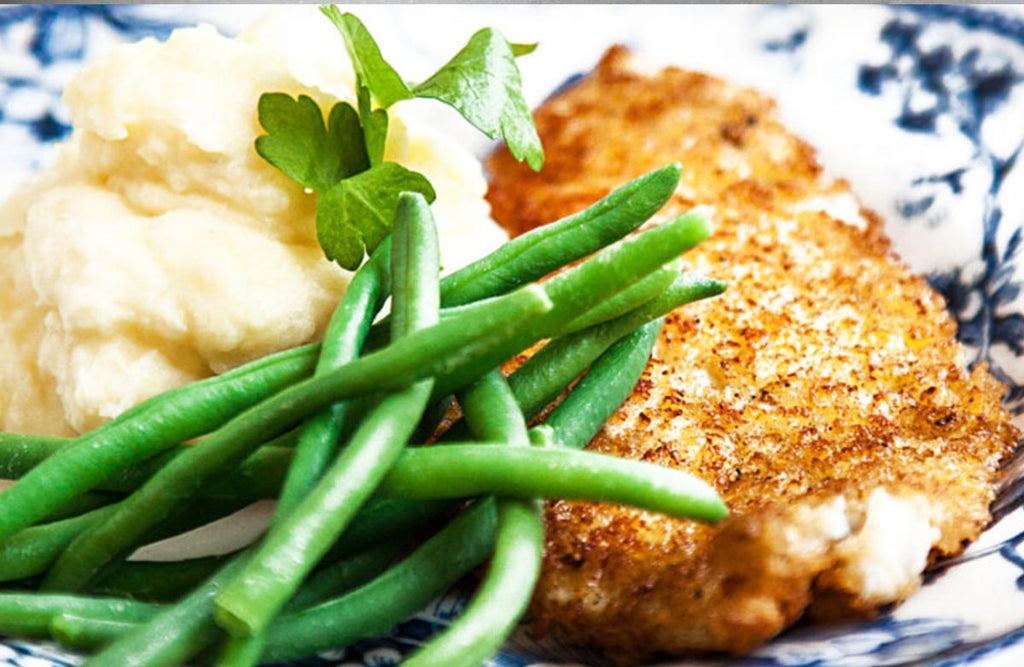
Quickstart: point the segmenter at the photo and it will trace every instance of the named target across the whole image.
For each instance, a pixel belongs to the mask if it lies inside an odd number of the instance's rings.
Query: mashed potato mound
[[[338,99],[353,101],[353,76],[339,34],[317,12],[292,10],[266,15],[237,39],[225,38],[209,27],[181,29],[163,43],[150,39],[116,49],[84,70],[64,92],[75,129],[54,164],[0,208],[0,428],[9,431],[67,435],[92,429],[138,402],[169,388],[226,370],[250,359],[317,339],[351,275],[325,259],[315,238],[315,197],[265,163],[252,148],[261,131],[255,112],[260,93],[276,91],[309,95],[326,107]],[[452,269],[499,244],[505,236],[489,219],[483,174],[478,161],[459,146],[404,118],[394,109],[386,158],[424,173],[434,185],[443,265]]]

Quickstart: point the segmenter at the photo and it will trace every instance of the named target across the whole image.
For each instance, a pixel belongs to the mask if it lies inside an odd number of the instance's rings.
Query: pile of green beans
[[[689,302],[720,294],[724,283],[679,272],[678,256],[710,234],[707,220],[696,212],[636,231],[664,205],[677,185],[681,168],[675,163],[627,183],[584,211],[518,237],[478,262],[440,279],[436,230],[427,202],[417,194],[402,195],[391,235],[356,272],[320,343],[288,350],[152,398],[91,433],[72,439],[0,433],[0,475],[17,481],[0,496],[0,597],[0,634],[51,639],[88,655],[86,666],[212,664],[233,667],[296,659],[373,636],[405,620],[487,561],[468,607],[451,625],[407,658],[409,667],[475,667],[493,655],[525,611],[543,562],[543,500],[557,498],[619,503],[684,519],[716,523],[728,512],[713,488],[683,471],[605,456],[582,449],[631,392],[643,372],[667,313]],[[268,530],[237,552],[169,562],[132,560],[138,547],[208,524],[263,498],[278,501]],[[541,343],[540,349],[507,376],[500,369],[508,360]],[[459,418],[436,431],[445,411]],[[546,423],[529,428],[528,421],[543,411]],[[389,298],[390,314],[379,316]]]

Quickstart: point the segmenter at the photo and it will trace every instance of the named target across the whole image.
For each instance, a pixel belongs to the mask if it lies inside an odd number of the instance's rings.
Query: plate
[[[964,6],[766,6],[360,5],[353,10],[364,20],[400,71],[415,71],[419,63],[442,63],[478,26],[494,25],[514,41],[540,43],[535,53],[519,61],[531,106],[593,65],[607,46],[621,42],[655,62],[703,70],[767,92],[777,99],[783,122],[814,144],[828,170],[849,180],[865,204],[882,214],[897,252],[946,297],[972,364],[984,362],[1008,387],[1007,404],[1020,423],[1024,414],[1024,277],[1024,168],[1019,164],[1024,143],[1024,15],[1020,8]],[[928,573],[924,587],[900,607],[870,622],[793,630],[747,658],[675,661],[671,667],[863,667],[879,665],[1024,665],[1024,462],[1009,465],[992,527],[959,558],[944,562]],[[177,26],[207,21],[226,33],[235,33],[266,6],[141,5],[37,6],[0,7],[0,197],[52,157],[53,145],[68,134],[67,115],[59,100],[60,90],[80,66],[116,43],[147,37],[165,38]],[[308,666],[380,667],[393,664],[453,618],[465,602],[456,589],[385,636],[296,663]],[[517,633],[490,667],[537,667],[567,664],[602,665],[600,656],[582,655],[562,646],[534,643],[526,633]],[[0,664],[33,667],[75,664],[77,658],[45,644],[6,641],[0,644]],[[491,146],[453,128],[479,154]],[[297,5],[290,11],[316,11]]]

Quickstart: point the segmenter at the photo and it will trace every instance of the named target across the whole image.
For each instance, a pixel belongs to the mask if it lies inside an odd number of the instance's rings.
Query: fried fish
[[[968,371],[943,299],[894,255],[878,217],[861,206],[846,183],[826,175],[812,148],[780,125],[770,98],[703,74],[673,68],[641,73],[625,48],[611,48],[591,75],[546,102],[535,114],[548,159],[542,172],[532,173],[501,150],[488,159],[493,216],[514,235],[589,205],[625,180],[677,160],[685,167],[677,192],[661,213],[664,219],[699,204],[712,207],[717,230],[709,240],[683,257],[686,268],[730,283],[723,296],[685,307],[669,315],[652,358],[633,394],[590,444],[590,449],[690,470],[718,488],[733,516],[714,527],[624,508],[578,501],[548,504],[545,564],[531,610],[537,630],[580,645],[596,646],[623,663],[702,651],[749,652],[804,617],[824,619],[867,617],[914,592],[930,560],[960,552],[987,525],[998,467],[1012,452],[1019,435],[1000,403],[1005,389],[981,366]]]

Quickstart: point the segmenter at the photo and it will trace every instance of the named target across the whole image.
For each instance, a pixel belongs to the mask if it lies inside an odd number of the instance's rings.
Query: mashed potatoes
[[[307,93],[326,107],[337,99],[353,100],[353,76],[339,35],[316,11],[295,9],[263,18],[238,39],[224,38],[208,27],[177,30],[165,44],[150,40],[119,48],[85,69],[64,92],[75,129],[56,163],[0,208],[0,429],[65,435],[92,429],[136,403],[170,387],[218,373],[250,359],[318,338],[350,275],[324,259],[315,238],[314,197],[262,161],[252,147],[260,130],[254,110],[261,92]],[[396,107],[386,157],[426,174],[439,194],[433,209],[438,220],[444,267],[453,268],[500,243],[505,236],[490,222],[484,196],[486,185],[478,162],[456,144],[402,119]]]

